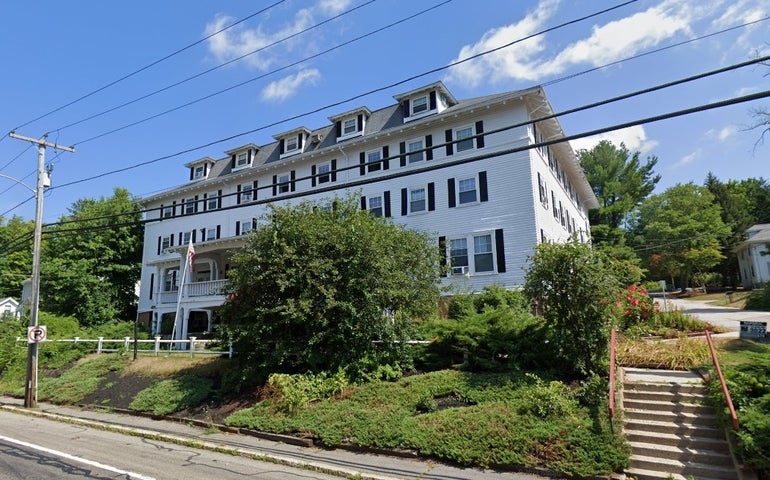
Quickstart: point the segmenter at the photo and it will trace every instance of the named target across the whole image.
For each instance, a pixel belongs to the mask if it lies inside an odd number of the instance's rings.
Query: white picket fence
[[[222,345],[218,342],[213,340],[199,340],[195,337],[190,337],[186,340],[179,339],[171,340],[157,336],[152,339],[137,339],[137,352],[145,354],[150,353],[156,356],[170,354],[187,354],[191,357],[198,354],[207,355],[226,355],[231,359],[234,353],[232,343],[230,343],[227,350],[213,350],[208,347],[212,345]],[[132,351],[134,347],[134,341],[132,337],[125,337],[121,339],[106,339],[102,336],[95,339],[83,339],[79,337],[68,339],[45,340],[40,344],[51,343],[69,343],[73,344],[92,343],[96,344],[93,350],[97,353],[102,353],[124,351]],[[27,342],[27,338],[17,337],[17,342]],[[152,345],[150,349],[143,346]]]

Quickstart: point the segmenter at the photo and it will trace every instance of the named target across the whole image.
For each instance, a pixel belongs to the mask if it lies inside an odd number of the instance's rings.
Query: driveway
[[[664,312],[666,307],[670,309],[675,308],[687,314],[709,323],[727,328],[728,330],[738,332],[740,329],[740,321],[751,321],[766,322],[770,326],[770,312],[751,311],[728,307],[716,306],[703,301],[666,298],[666,306],[662,298],[658,298],[654,301],[660,305],[660,310]]]

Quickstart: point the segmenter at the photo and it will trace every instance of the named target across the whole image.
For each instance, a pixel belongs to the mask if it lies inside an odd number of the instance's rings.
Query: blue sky
[[[76,153],[46,152],[46,160],[54,165],[51,188],[45,196],[44,222],[57,221],[77,199],[110,196],[115,187],[124,187],[136,196],[145,196],[188,181],[184,163],[206,156],[221,158],[224,151],[251,142],[259,145],[273,142],[272,135],[302,126],[312,129],[329,124],[328,117],[364,105],[374,110],[394,103],[393,96],[441,79],[458,99],[543,85],[556,112],[727,66],[770,53],[770,0],[639,0],[585,20],[554,28],[625,2],[600,0],[416,0],[296,0],[192,2],[179,0],[118,2],[87,0],[75,2],[4,2],[0,35],[0,175],[11,176],[34,188],[37,153],[28,143],[7,137],[9,131],[36,138],[50,132],[47,140],[76,147]],[[770,107],[770,98],[607,133],[602,137],[659,160],[655,171],[663,176],[657,192],[680,182],[703,183],[709,170],[722,180],[770,176],[770,139],[759,145],[760,131],[748,128],[757,121],[751,111]],[[565,132],[570,135],[769,89],[770,66],[755,65],[559,119]],[[0,215],[34,218],[34,203],[29,190],[0,176]],[[90,181],[81,180],[202,146],[249,131],[253,133]],[[441,67],[529,36],[526,40],[449,69]],[[180,52],[81,100],[75,101],[177,51]],[[573,142],[573,149],[589,148],[600,140],[595,137]],[[241,18],[246,20],[205,40],[201,40]],[[755,23],[701,39],[707,35],[751,22]],[[684,42],[688,43],[635,58],[641,54]],[[433,70],[438,70],[389,88],[383,88]],[[164,89],[212,68],[209,73]]]

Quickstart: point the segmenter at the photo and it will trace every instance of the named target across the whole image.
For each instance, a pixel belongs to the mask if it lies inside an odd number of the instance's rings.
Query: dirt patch
[[[217,424],[224,424],[224,420],[231,414],[237,411],[253,406],[259,399],[259,395],[255,392],[247,392],[236,395],[232,395],[222,400],[212,400],[203,404],[180,411],[172,414],[173,417],[194,419]]]
[[[141,391],[147,388],[154,383],[157,379],[136,373],[128,372],[108,372],[98,389],[80,402],[85,405],[89,405],[124,409],[128,409],[135,396]]]

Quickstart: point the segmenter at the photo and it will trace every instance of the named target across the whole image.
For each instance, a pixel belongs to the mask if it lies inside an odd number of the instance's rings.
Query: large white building
[[[217,320],[216,310],[225,300],[224,288],[233,252],[245,244],[247,234],[272,202],[320,201],[352,194],[360,198],[361,208],[435,236],[437,247],[443,250],[451,273],[441,280],[463,292],[475,291],[492,284],[514,287],[523,284],[525,264],[539,242],[562,242],[574,235],[581,241],[589,241],[587,210],[599,205],[568,142],[551,143],[565,136],[541,87],[459,101],[439,82],[395,96],[396,103],[374,111],[364,106],[329,117],[331,123],[317,130],[300,127],[273,135],[274,141],[263,144],[249,143],[230,149],[223,158],[204,157],[187,163],[186,183],[141,200],[147,210],[138,318],[156,332],[169,333],[181,298],[176,339],[211,331]],[[196,250],[192,270],[181,282],[190,238]]]
[[[770,282],[770,256],[763,252],[770,251],[770,224],[756,224],[745,231],[746,239],[736,247],[736,254],[739,264],[739,268],[742,286],[747,289],[751,289],[761,287]]]

